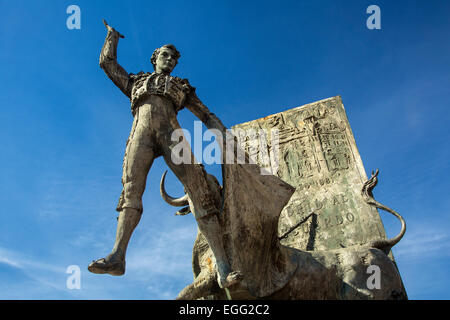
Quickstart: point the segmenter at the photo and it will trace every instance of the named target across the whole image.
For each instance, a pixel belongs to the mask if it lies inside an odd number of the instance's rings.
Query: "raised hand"
[[[109,26],[105,20],[104,18],[103,20],[103,24],[104,24],[108,31],[117,32],[120,38],[124,38],[125,37],[116,30],[110,26]]]

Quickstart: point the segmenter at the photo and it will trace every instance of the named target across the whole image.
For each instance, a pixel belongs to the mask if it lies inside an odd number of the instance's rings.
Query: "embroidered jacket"
[[[140,100],[147,95],[155,94],[167,97],[173,103],[176,113],[184,107],[189,110],[205,124],[208,129],[214,128],[225,134],[226,128],[218,118],[200,101],[195,92],[195,88],[190,85],[187,79],[183,79],[164,74],[148,73],[140,72],[136,74],[129,73],[117,63],[117,50],[119,34],[116,30],[112,29],[108,31],[103,47],[101,51],[99,62],[100,66],[114,83],[131,101],[131,110],[134,116],[137,107]]]
[[[135,75],[130,73],[130,78],[132,82],[131,94],[130,98],[132,111],[134,113],[139,101],[146,96],[154,94],[166,97],[173,103],[176,112],[182,109],[187,97],[195,88],[191,87],[187,79],[182,79],[177,77],[173,77],[169,75],[153,73],[147,73],[141,72]]]

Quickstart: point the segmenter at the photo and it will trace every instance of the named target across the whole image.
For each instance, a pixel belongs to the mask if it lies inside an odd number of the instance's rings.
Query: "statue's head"
[[[157,73],[166,73],[170,74],[177,64],[178,59],[180,56],[180,54],[173,44],[168,44],[156,49],[153,53],[151,58],[151,62],[154,68]]]

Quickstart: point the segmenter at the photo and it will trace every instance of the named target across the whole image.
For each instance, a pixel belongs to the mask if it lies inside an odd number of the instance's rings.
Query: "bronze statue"
[[[151,58],[154,72],[132,74],[125,71],[117,62],[117,47],[119,38],[125,38],[120,33],[103,21],[107,29],[107,35],[100,56],[100,66],[114,83],[131,100],[131,110],[134,117],[134,121],[127,144],[123,164],[123,189],[116,209],[119,213],[115,245],[107,257],[92,262],[87,269],[93,273],[117,275],[123,275],[125,271],[125,256],[129,240],[143,213],[142,198],[145,188],[147,175],[155,158],[162,156],[167,164],[182,183],[196,209],[195,215],[199,228],[206,237],[216,260],[219,287],[225,288],[239,280],[239,272],[232,272],[224,250],[218,217],[220,203],[215,202],[207,183],[204,167],[196,162],[191,151],[188,163],[174,164],[172,149],[179,141],[171,141],[173,130],[181,129],[176,117],[179,110],[186,107],[208,127],[219,128],[222,133],[226,129],[221,122],[198,98],[193,87],[189,83],[187,79],[182,79],[169,75],[177,64],[180,54],[172,44],[165,45],[155,50]]]
[[[119,214],[115,244],[110,255],[92,262],[88,268],[92,273],[123,275],[125,271],[125,256],[129,240],[143,213],[142,198],[148,173],[155,158],[162,156],[167,164],[184,186],[187,195],[179,199],[171,198],[164,190],[164,176],[161,182],[161,192],[164,199],[174,206],[187,206],[179,214],[193,213],[198,224],[199,232],[194,248],[193,260],[194,282],[180,292],[178,299],[224,298],[224,292],[234,299],[405,299],[406,295],[399,273],[394,263],[387,255],[391,247],[399,241],[405,232],[405,224],[401,216],[373,199],[372,190],[376,183],[376,173],[362,187],[362,197],[367,204],[390,212],[402,221],[402,231],[393,239],[379,239],[333,249],[308,251],[281,244],[278,232],[280,214],[296,191],[294,187],[274,175],[262,174],[259,165],[249,162],[247,153],[238,152],[235,138],[222,123],[200,100],[187,80],[169,75],[177,64],[180,54],[173,45],[166,45],[155,50],[151,58],[155,72],[132,74],[126,72],[117,62],[117,47],[119,38],[123,36],[104,21],[108,31],[100,56],[100,65],[107,75],[131,101],[131,109],[134,119],[123,162],[123,188],[117,208]],[[222,142],[222,175],[223,181],[222,185],[212,176],[208,175],[202,165],[198,164],[189,148],[187,156],[183,153],[184,162],[174,161],[174,150],[179,141],[171,141],[172,133],[180,128],[176,115],[184,106],[203,122],[208,129],[216,129]],[[373,264],[381,268],[381,290],[372,290],[367,287],[367,268]],[[295,132],[289,130],[279,139],[290,139]],[[239,154],[245,156],[245,163],[238,162]],[[321,133],[314,126],[311,134]]]

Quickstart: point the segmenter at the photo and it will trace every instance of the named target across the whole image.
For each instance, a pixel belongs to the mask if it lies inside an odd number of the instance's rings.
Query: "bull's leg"
[[[117,275],[123,275],[125,272],[125,258],[128,245],[133,232],[140,220],[143,209],[142,206],[142,196],[144,192],[148,173],[155,157],[150,132],[148,125],[149,121],[144,121],[140,111],[135,119],[126,150],[123,167],[123,178],[122,176],[123,189],[117,209],[119,213],[115,243],[111,252],[107,257],[96,260],[89,265],[88,270],[94,273]],[[140,108],[145,112],[145,105]]]

